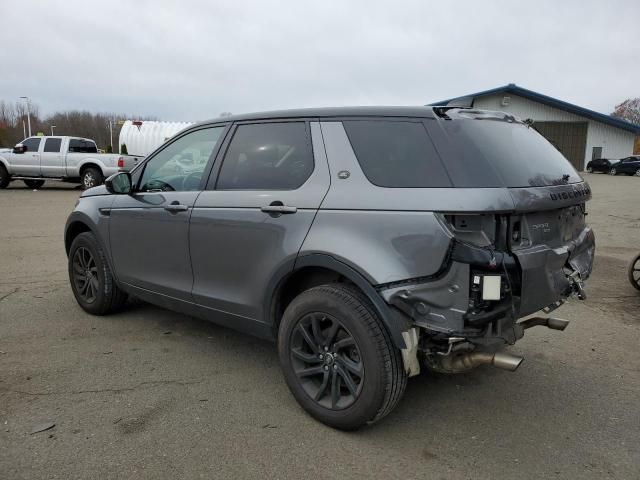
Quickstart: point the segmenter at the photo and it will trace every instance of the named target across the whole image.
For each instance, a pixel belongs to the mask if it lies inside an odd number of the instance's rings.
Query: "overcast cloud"
[[[418,105],[512,83],[607,114],[624,98],[640,96],[640,2],[636,1],[384,1],[208,1],[82,0],[50,1],[0,0],[0,99],[12,101],[27,94],[44,114],[70,109],[127,112],[156,116],[163,120],[201,120],[218,116],[223,110],[235,113],[294,107],[358,105]]]

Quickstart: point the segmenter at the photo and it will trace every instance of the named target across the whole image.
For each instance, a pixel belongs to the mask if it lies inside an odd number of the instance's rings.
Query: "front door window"
[[[206,128],[189,133],[170,144],[146,163],[140,182],[139,191],[143,192],[162,191],[194,191],[199,189],[203,173],[211,155],[225,128],[221,127]]]

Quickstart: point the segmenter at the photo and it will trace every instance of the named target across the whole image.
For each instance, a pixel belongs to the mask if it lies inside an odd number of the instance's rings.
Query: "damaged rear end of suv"
[[[415,338],[417,351],[428,368],[447,373],[464,372],[484,363],[514,371],[524,359],[500,351],[501,347],[513,344],[523,336],[526,329],[537,325],[564,331],[569,321],[543,315],[517,321],[538,311],[548,315],[572,296],[583,301],[586,297],[583,282],[590,276],[595,250],[595,238],[592,230],[586,223],[586,203],[591,197],[591,190],[562,155],[529,125],[505,113],[445,108],[435,108],[436,121],[427,123],[429,134],[454,188],[436,195],[471,195],[475,204],[463,208],[443,209],[433,214],[449,237],[447,252],[438,271],[422,279],[409,279],[379,288],[385,300],[403,313],[417,330],[409,338]],[[461,202],[451,197],[451,206]]]
[[[378,311],[402,355],[405,376],[415,376],[424,368],[446,373],[461,373],[482,365],[491,365],[514,372],[524,359],[502,350],[522,338],[526,330],[537,325],[563,331],[569,322],[548,315],[571,297],[586,299],[584,284],[591,273],[595,249],[594,233],[586,223],[586,203],[591,197],[591,190],[564,156],[530,125],[506,113],[462,108],[434,107],[428,115],[384,116],[376,118],[348,118],[320,124],[333,181],[300,253],[300,259],[323,252],[360,272],[385,303]]]

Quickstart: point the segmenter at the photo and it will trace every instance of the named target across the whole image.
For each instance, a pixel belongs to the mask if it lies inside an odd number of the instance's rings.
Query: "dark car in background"
[[[640,155],[634,155],[622,159],[617,162],[612,164],[608,173],[612,175],[624,174],[631,175],[640,176]]]
[[[589,173],[598,172],[609,173],[612,163],[616,163],[618,160],[613,160],[601,158],[599,159],[594,159],[587,163],[586,170]]]

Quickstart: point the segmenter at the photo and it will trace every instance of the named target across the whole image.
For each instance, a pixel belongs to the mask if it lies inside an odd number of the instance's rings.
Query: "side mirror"
[[[26,152],[27,151],[27,147],[20,143],[18,145],[17,143],[13,149],[13,153],[16,154],[22,154]]]
[[[130,194],[132,191],[132,181],[131,176],[129,172],[120,172],[108,177],[105,181],[105,186],[108,192],[112,194]]]

